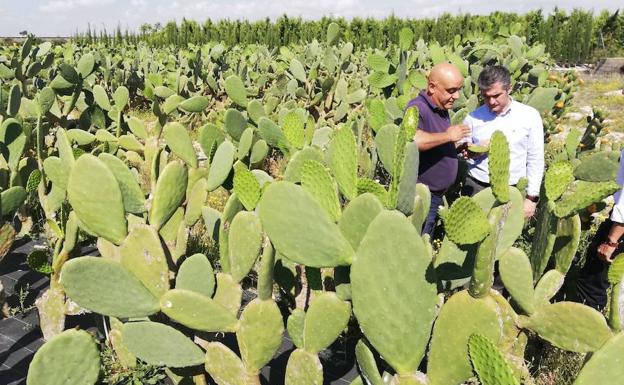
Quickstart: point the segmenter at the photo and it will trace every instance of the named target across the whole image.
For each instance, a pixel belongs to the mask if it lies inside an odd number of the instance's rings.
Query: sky
[[[391,15],[414,18],[435,17],[445,12],[452,13],[488,14],[496,10],[523,13],[540,8],[547,14],[556,6],[565,10],[580,8],[593,10],[595,14],[605,9],[613,11],[618,8],[615,0],[574,0],[570,1],[526,0],[519,2],[499,2],[480,0],[452,0],[444,2],[433,0],[281,0],[274,1],[264,0],[102,0],[0,0],[0,36],[16,36],[23,30],[42,36],[69,36],[78,31],[85,31],[90,23],[92,28],[114,30],[119,24],[123,30],[137,30],[142,23],[165,23],[172,20],[191,19],[201,22],[207,19],[243,19],[254,20],[266,18],[275,19],[284,14],[305,19],[317,19],[323,16],[344,17],[348,19],[358,16],[381,18]]]

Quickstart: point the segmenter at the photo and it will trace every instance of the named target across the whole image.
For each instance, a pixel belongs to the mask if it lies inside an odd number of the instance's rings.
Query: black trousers
[[[473,178],[469,175],[467,175],[462,187],[461,191],[461,195],[471,197],[489,186],[489,184],[479,181]]]
[[[600,226],[587,250],[583,267],[580,269],[577,281],[577,293],[581,302],[597,310],[601,310],[605,308],[608,300],[607,291],[610,286],[607,277],[609,265],[601,260],[597,254],[597,249],[600,244],[606,240],[610,229],[613,222],[609,218],[600,225]],[[621,244],[613,253],[614,256],[624,251],[624,247]]]

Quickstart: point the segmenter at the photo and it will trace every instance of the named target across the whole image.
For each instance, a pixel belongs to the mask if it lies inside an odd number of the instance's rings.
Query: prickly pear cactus
[[[72,169],[68,183],[68,199],[81,222],[93,233],[106,239],[118,245],[122,242],[127,233],[127,225],[122,194],[114,175],[104,163],[94,156],[86,154],[77,159]]]
[[[341,193],[345,196],[346,199],[351,200],[357,195],[357,149],[355,137],[350,127],[346,126],[334,131],[329,147],[330,165]]]
[[[52,338],[36,352],[29,367],[27,378],[27,385],[62,385],[95,384],[98,380],[100,369],[100,358],[97,346],[90,334],[85,331],[70,329]]]
[[[594,384],[615,385],[620,383],[624,375],[624,366],[620,363],[621,358],[624,354],[624,333],[620,333],[607,341],[598,351],[594,352],[589,361],[583,367],[573,385],[585,385]]]
[[[554,212],[557,217],[562,218],[573,214],[585,208],[591,204],[600,201],[620,189],[619,185],[613,181],[605,182],[593,182],[577,181],[573,187],[573,191],[568,194],[565,194],[556,204]]]
[[[484,212],[481,209],[471,198],[465,197],[460,197],[451,205],[450,209],[440,210],[440,216],[442,217],[447,235],[453,242],[460,245],[477,243],[485,238],[490,230],[490,226]]]
[[[139,322],[130,322],[123,325],[122,330],[122,336],[124,343],[127,347],[135,356],[152,365],[164,365],[175,368],[194,366],[204,363],[204,355],[201,349],[186,336],[181,332],[170,326],[155,322],[145,321]]]
[[[353,257],[354,251],[331,218],[311,194],[301,187],[288,182],[281,181],[270,184],[265,190],[257,208],[264,229],[277,249],[293,261],[314,267],[336,266],[349,264]]]
[[[102,314],[122,318],[148,316],[159,311],[158,299],[141,283],[139,279],[122,266],[119,262],[109,259],[93,257],[79,257],[67,261],[61,269],[60,282],[69,298],[83,308]]]
[[[434,316],[437,299],[437,290],[429,269],[430,259],[418,232],[404,216],[398,213],[385,211],[379,214],[371,223],[361,243],[351,268],[351,281],[354,312],[364,333],[375,348],[399,374],[411,374],[416,370],[424,354]],[[393,259],[379,259],[383,255],[393,255]],[[418,296],[403,295],[409,292],[419,292]],[[406,325],[422,325],[416,329]],[[386,314],[392,314],[392,318],[386,318]]]
[[[341,214],[341,209],[339,200],[337,187],[333,179],[324,165],[319,162],[312,160],[306,160],[302,166],[301,171],[301,183],[304,188],[310,192],[327,212],[334,221],[338,220]]]
[[[566,161],[560,161],[549,166],[545,174],[544,181],[546,197],[550,200],[553,201],[557,200],[567,189],[570,184],[574,181],[573,169],[572,165]]]
[[[509,193],[509,174],[510,154],[508,142],[504,134],[500,131],[495,131],[491,138],[488,160],[490,182],[492,187],[492,191],[498,200],[503,203],[508,202],[510,198]]]
[[[520,383],[514,375],[510,366],[503,355],[496,346],[485,336],[478,334],[474,334],[469,337],[468,348],[472,365],[480,381],[484,385],[519,385]]]
[[[604,318],[599,312],[585,305],[569,302],[559,302],[554,304],[547,304],[540,307],[524,322],[523,326],[529,328],[554,345],[562,349],[581,353],[597,351],[613,335]]]

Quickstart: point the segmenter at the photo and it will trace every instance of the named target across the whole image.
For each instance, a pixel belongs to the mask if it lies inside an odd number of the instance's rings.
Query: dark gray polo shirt
[[[428,186],[431,191],[436,192],[441,192],[447,189],[455,182],[458,168],[458,162],[456,149],[454,143],[450,142],[433,148],[429,150],[420,152],[419,165],[419,173],[418,182],[422,183]],[[450,118],[447,110],[437,107],[427,95],[425,91],[421,91],[419,95],[408,103],[408,107],[415,106],[419,109],[419,119],[418,128],[424,131],[432,133],[441,133],[446,131],[450,125]]]

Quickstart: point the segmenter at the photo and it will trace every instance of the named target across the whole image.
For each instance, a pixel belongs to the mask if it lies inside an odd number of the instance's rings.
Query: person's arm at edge
[[[619,243],[620,239],[624,234],[624,191],[622,190],[615,194],[615,202],[610,217],[612,223],[607,236],[598,247],[598,257],[606,263],[611,263],[613,260],[613,254],[617,248],[616,244]],[[624,180],[624,155],[624,150],[621,155],[621,156],[617,179],[617,183],[621,185]]]

